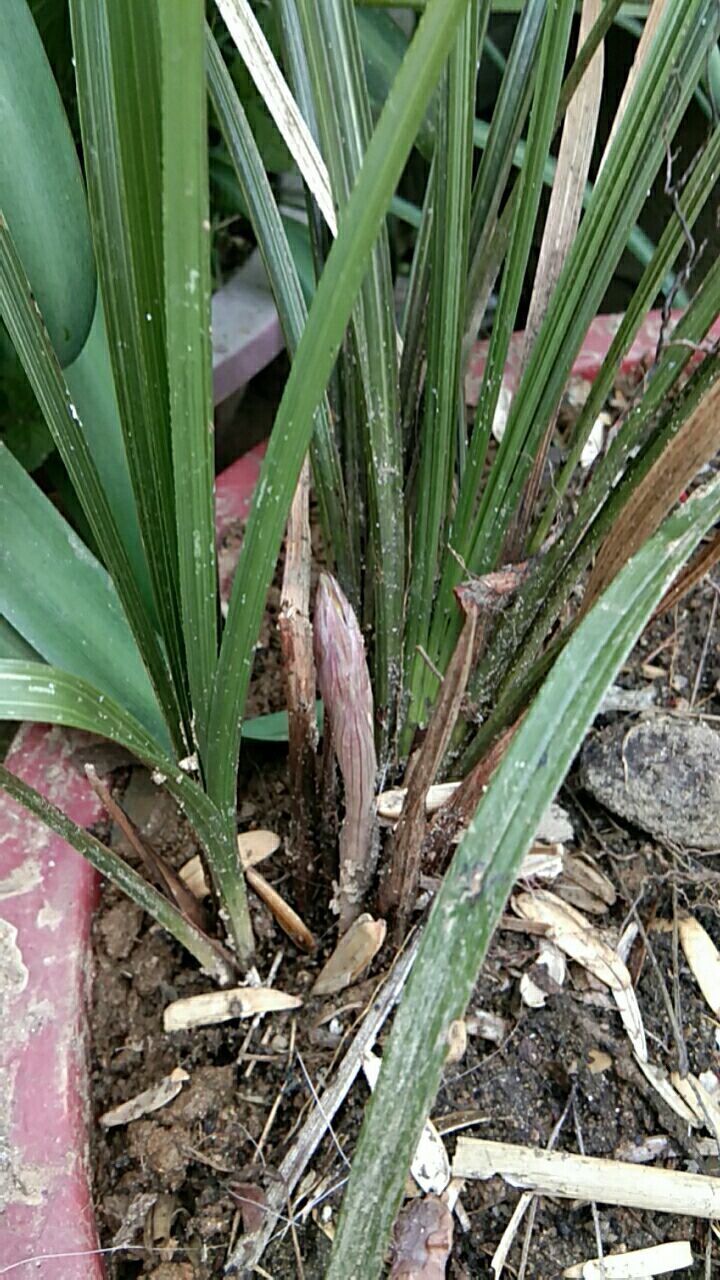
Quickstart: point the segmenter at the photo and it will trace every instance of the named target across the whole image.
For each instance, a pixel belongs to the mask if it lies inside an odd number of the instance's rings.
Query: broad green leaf
[[[380,1275],[385,1247],[402,1196],[410,1160],[437,1089],[448,1050],[450,1023],[462,1018],[498,920],[546,805],[552,800],[610,684],[657,603],[706,530],[720,515],[720,479],[716,479],[676,514],[627,566],[586,617],[554,666],[505,755],[456,854],[435,901],[385,1052],[378,1084],[369,1104],[352,1164],[326,1280],[346,1280],[362,1257],[364,1280]]]
[[[152,609],[152,599],[111,379],[99,300],[85,193],[76,150],[53,76],[25,0],[9,0],[5,13],[5,35],[0,52],[0,123],[3,127],[4,144],[0,161],[0,204],[60,364],[64,369],[85,430],[90,451],[100,474],[147,607]],[[64,6],[34,4],[34,17],[43,21],[43,30],[60,38],[70,73],[68,16]],[[29,461],[38,466],[37,432],[28,423],[28,433],[36,437]],[[6,441],[19,458],[22,454],[6,434]]]
[[[211,717],[209,785],[217,804],[224,809],[234,798],[242,715],[250,674],[251,659],[292,498],[313,427],[315,410],[324,395],[373,247],[410,148],[466,8],[467,0],[431,0],[409,49],[370,143],[317,289],[277,415],[246,530],[231,597],[218,668]]]
[[[398,25],[390,14],[375,12],[368,8],[356,6],[356,19],[361,45],[368,90],[374,113],[379,114],[388,92],[408,47],[408,36]],[[435,114],[435,100],[433,100],[424,118],[414,144],[427,161],[431,161],[436,139]]]
[[[158,8],[162,70],[163,216],[167,355],[181,608],[187,670],[193,711],[193,731],[203,759],[212,683],[217,657],[216,562],[213,495],[214,478],[213,417],[210,330],[210,228],[208,202],[204,0],[161,0]]]
[[[98,294],[94,317],[86,343],[75,361],[64,368],[63,373],[72,401],[78,413],[89,452],[94,462],[109,507],[114,517],[138,588],[148,617],[156,622],[156,613],[146,558],[141,536],[137,508],[131,482],[111,367],[102,305]],[[87,487],[84,483],[79,492],[80,501]]]
[[[280,743],[288,741],[288,711],[281,711],[245,720],[243,727],[243,738],[255,741]],[[316,704],[316,718],[318,737],[322,736],[323,726],[323,703],[319,700]]]
[[[166,356],[162,210],[161,113],[160,61],[157,6],[125,0],[70,0],[78,99],[91,220],[115,384],[127,456],[153,588],[157,614],[188,742],[191,738],[191,719],[180,609],[179,578]]]
[[[91,454],[78,412],[59,368],[56,356],[8,230],[0,214],[0,313],[6,324],[54,439],[95,542],[113,578],[122,603],[170,726],[177,725],[176,698],[153,624],[141,595],[142,579],[137,578],[131,566],[104,488]],[[85,365],[84,390],[93,384],[95,375]],[[36,540],[42,538],[42,527],[35,529]],[[97,365],[97,374],[102,377],[102,365]]]
[[[3,530],[3,553],[0,559],[0,608],[7,619],[45,660],[89,681],[129,709],[162,745],[169,746],[168,735],[149,681],[110,578],[41,491],[4,446],[0,445],[0,526]]]
[[[9,622],[5,617],[0,616],[0,659],[16,659],[26,661],[41,661],[38,654],[24,638]]]
[[[76,358],[85,343],[95,310],[96,280],[86,201],[78,159],[60,95],[26,0],[3,0],[0,51],[0,208],[10,228],[62,366]]]

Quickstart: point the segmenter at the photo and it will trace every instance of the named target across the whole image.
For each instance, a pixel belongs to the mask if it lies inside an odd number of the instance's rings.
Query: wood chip
[[[636,1059],[647,1080],[671,1110],[691,1126],[696,1125],[697,1121],[693,1110],[689,1108],[674,1088],[665,1070],[647,1061]]]
[[[321,972],[312,988],[312,995],[325,996],[338,993],[353,984],[368,966],[383,944],[386,934],[386,924],[384,920],[375,920],[369,914],[365,913],[357,918],[340,940]]]
[[[697,1119],[708,1131],[714,1137],[718,1139],[720,1135],[720,1105],[698,1077],[691,1073],[682,1078],[677,1072],[673,1072],[670,1077],[673,1086],[687,1104]]]
[[[411,1173],[421,1190],[428,1194],[441,1194],[449,1184],[451,1175],[449,1158],[443,1141],[431,1120],[427,1120],[423,1129],[411,1165]],[[372,1092],[375,1088],[382,1064],[382,1060],[370,1051],[363,1056],[362,1065],[365,1077]]]
[[[720,1017],[720,954],[712,940],[700,923],[691,916],[678,921],[678,930],[681,944],[689,966],[705,999],[716,1017]]]
[[[563,883],[568,882],[584,890],[593,897],[600,900],[605,908],[613,906],[616,900],[616,890],[609,878],[586,856],[574,854],[566,854],[564,859],[563,878]]]
[[[241,862],[244,868],[255,866],[277,851],[281,842],[280,837],[275,833],[268,830],[259,829],[253,831],[237,834],[237,844]]]
[[[210,890],[206,877],[201,857],[196,855],[183,865],[179,872],[180,877],[188,888],[199,901],[209,896]]]
[[[535,836],[536,841],[548,844],[568,842],[574,838],[574,830],[567,811],[557,802],[553,802],[545,812]],[[407,793],[407,788],[394,788],[377,795],[376,806],[378,816],[386,821],[395,822],[400,818]],[[426,793],[425,802],[426,813],[430,815],[436,812],[451,799],[460,786],[461,782],[448,782],[431,786]]]
[[[462,1137],[458,1139],[452,1170],[453,1177],[485,1179],[500,1175],[511,1185],[543,1194],[679,1215],[712,1219],[720,1218],[720,1179],[668,1169],[645,1168],[641,1178],[635,1165],[606,1159],[583,1156],[565,1152],[552,1152],[505,1143]]]
[[[395,822],[400,818],[403,808],[407,792],[407,788],[395,788],[386,791],[377,796],[376,805],[378,816],[386,821]],[[426,794],[425,801],[426,814],[430,815],[438,811],[454,794],[460,786],[460,782],[450,782],[431,786]]]
[[[500,1044],[506,1037],[509,1029],[507,1021],[500,1016],[490,1011],[482,1010],[475,1010],[467,1015],[465,1021],[468,1034],[478,1036],[493,1043]]]
[[[150,1087],[123,1103],[105,1112],[100,1118],[99,1123],[106,1128],[127,1124],[143,1116],[156,1111],[165,1106],[179,1094],[184,1084],[191,1078],[184,1069],[177,1067],[157,1084]]]
[[[448,1045],[448,1053],[446,1059],[446,1066],[459,1062],[463,1057],[466,1051],[467,1045],[467,1030],[466,1025],[463,1019],[455,1019],[449,1026],[447,1035]]]
[[[523,893],[516,896],[512,903],[514,910],[525,920],[545,924],[548,928],[547,937],[598,980],[610,988],[637,1057],[647,1061],[647,1049],[643,1021],[627,967],[618,955],[597,930],[580,912],[553,893],[545,890],[537,890],[533,893]]]
[[[543,1008],[549,995],[555,995],[564,984],[566,973],[566,961],[563,952],[547,939],[541,939],[539,945],[539,954],[537,959],[528,971],[522,975],[520,982],[520,993],[523,1001],[529,1008]]]
[[[551,846],[539,845],[534,846],[523,859],[517,879],[521,881],[535,879],[554,880],[563,873],[564,865],[564,848],[562,844],[557,843]]]
[[[548,928],[548,938],[613,991],[630,985],[629,974],[614,950],[582,914],[551,892],[537,889],[534,893],[521,893],[512,900],[513,908],[521,918],[546,924]]]
[[[302,1000],[276,989],[259,987],[241,987],[219,991],[215,991],[174,1001],[164,1009],[163,1021],[164,1031],[173,1031],[251,1017],[258,1014],[294,1009],[302,1006]]]
[[[248,883],[269,909],[280,927],[298,947],[309,953],[315,950],[316,943],[313,935],[302,919],[269,882],[253,866],[245,865],[245,872]]]
[[[623,1253],[605,1255],[602,1260],[593,1259],[567,1269],[562,1273],[567,1280],[610,1280],[639,1280],[667,1274],[692,1266],[694,1261],[690,1241],[681,1240]]]

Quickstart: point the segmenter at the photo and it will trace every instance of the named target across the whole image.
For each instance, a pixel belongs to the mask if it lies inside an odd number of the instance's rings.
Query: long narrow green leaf
[[[672,138],[700,72],[707,49],[720,32],[720,11],[713,0],[689,0],[686,5],[664,7],[651,52],[639,74],[626,111],[593,194],[592,200],[553,296],[512,410],[470,538],[456,547],[472,571],[481,573],[497,561],[519,495],[530,470],[536,447],[557,404],[579,347],[625,246],[629,232],[664,155],[665,140]]]
[[[250,959],[252,952],[252,934],[247,907],[244,879],[235,841],[235,806],[230,821],[227,812],[220,812],[201,788],[165,752],[162,746],[126,708],[126,704],[115,701],[85,679],[54,667],[33,662],[0,660],[0,719],[24,720],[65,725],[102,735],[122,745],[151,769],[155,780],[166,787],[184,811],[206,852],[208,865],[225,911],[239,958],[244,962]]]
[[[516,29],[506,69],[501,84],[473,193],[470,239],[470,260],[468,277],[466,326],[470,342],[474,341],[482,316],[477,314],[479,304],[484,312],[484,302],[479,296],[487,248],[497,217],[515,149],[529,109],[533,87],[536,57],[548,0],[530,0],[524,7]]]
[[[167,354],[181,607],[187,669],[193,712],[193,730],[203,760],[212,684],[217,658],[216,564],[213,493],[214,481],[213,423],[210,327],[210,228],[208,200],[204,0],[162,0],[158,8],[162,71],[163,181],[162,185]]]
[[[653,609],[706,530],[720,515],[720,480],[715,480],[670,520],[623,571],[590,612],[554,666],[504,758],[454,858],[433,907],[384,1055],[381,1074],[368,1108],[352,1166],[326,1280],[372,1279],[380,1275],[384,1249],[401,1199],[410,1160],[438,1086],[448,1049],[451,1022],[462,1018],[498,919],[546,805],[554,796],[610,684]]]
[[[164,657],[141,594],[141,582],[135,576],[87,442],[76,407],[71,398],[58,365],[56,356],[5,223],[0,214],[0,310],[60,453],[97,545],[112,576],[142,657],[145,662],[171,733],[179,739],[177,702]],[[153,725],[159,719],[154,700],[144,698],[147,681],[144,675],[137,688],[142,688],[146,714],[150,714]],[[136,652],[128,669],[131,683],[138,664]],[[76,606],[67,596],[61,603],[68,612]],[[43,651],[38,630],[32,642]],[[41,539],[43,526],[39,525],[35,533],[36,541]],[[15,589],[23,589],[15,573]],[[11,465],[6,461],[4,471]]]
[[[0,524],[4,551],[0,557],[0,604],[3,614],[43,658],[88,679],[131,710],[159,741],[169,747],[168,733],[110,578],[5,446],[0,444]]]
[[[500,689],[508,686],[513,671],[517,677],[533,662],[570,593],[591,560],[613,518],[667,441],[675,434],[700,395],[712,385],[720,367],[718,357],[707,356],[678,395],[678,387],[695,345],[702,342],[720,307],[720,263],[716,261],[674,334],[681,345],[667,348],[641,400],[634,406],[604,457],[597,462],[588,485],[580,495],[577,511],[500,619],[487,654],[471,681],[470,697],[484,713],[497,701]],[[626,471],[629,458],[635,453],[635,459]]]
[[[246,531],[232,592],[213,699],[210,748],[212,794],[221,808],[233,803],[242,718],[252,656],[293,493],[312,430],[314,414],[326,388],[377,235],[419,125],[465,11],[467,0],[431,0],[417,31],[369,145],[318,288],[278,412]]]
[[[361,46],[369,96],[375,115],[379,113],[407,49],[409,38],[390,14],[376,12],[356,6],[356,20]],[[433,98],[415,141],[416,147],[426,160],[432,160],[436,138],[436,104]]]
[[[514,330],[539,206],[542,170],[554,131],[558,101],[569,41],[573,12],[572,0],[563,0],[546,11],[537,67],[529,131],[526,161],[519,178],[519,194],[514,210],[512,230],[498,306],[496,311],[478,407],[448,544],[443,561],[441,582],[433,618],[429,649],[432,657],[442,671],[453,647],[459,621],[453,602],[452,592],[463,572],[454,551],[459,551],[463,560],[474,515],[511,337]],[[424,695],[431,697],[437,685],[436,677],[426,667],[422,674]],[[515,112],[522,114],[520,102]],[[530,28],[527,42],[532,43]]]
[[[209,939],[199,930],[161,893],[128,864],[124,859],[70,819],[58,808],[37,791],[0,764],[0,787],[44,824],[59,835],[88,860],[91,865],[151,916],[186,948],[207,972],[221,982],[226,982],[229,976],[228,969]]]
[[[80,119],[94,241],[125,446],[147,555],[159,621],[189,743],[191,719],[180,610],[176,524],[166,359],[163,267],[160,60],[156,5],[123,0],[70,0]]]
[[[415,242],[401,328],[403,347],[400,369],[400,402],[402,417],[402,430],[407,466],[416,448],[420,398],[423,383],[425,346],[427,338],[427,297],[429,288],[431,253],[437,189],[433,165],[431,165],[424,200],[420,227]]]
[[[461,386],[461,348],[468,260],[469,215],[472,174],[472,122],[475,97],[479,29],[484,34],[489,4],[483,3],[482,12],[474,1],[466,14],[449,61],[442,103],[439,140],[434,163],[435,199],[426,380],[411,555],[411,572],[405,637],[407,686],[410,691],[409,729],[424,719],[422,696],[426,666],[417,648],[427,649],[439,559],[445,542],[454,475],[458,421],[464,421],[464,396]]]
[[[535,7],[526,3],[519,18],[509,61],[511,65],[503,80],[493,114],[492,126],[480,119],[475,119],[473,129],[474,144],[482,152],[487,148],[492,131],[511,125],[516,141],[514,148],[505,143],[496,146],[495,162],[499,159],[506,172],[502,181],[493,181],[488,171],[482,181],[497,207],[501,203],[509,167],[523,168],[526,147],[519,134],[529,106],[532,87],[532,62],[526,42],[531,28],[535,27],[536,38],[547,0],[539,0]],[[379,113],[407,45],[407,36],[388,15],[360,8],[357,17],[373,109]],[[469,351],[484,314],[486,249],[494,234],[495,218],[484,219],[479,206],[473,220],[476,230],[470,237],[474,249],[469,291],[472,302],[466,344]],[[566,77],[558,103],[556,129],[563,120],[567,107],[592,56],[612,25],[621,0],[608,0]],[[629,234],[627,248],[644,268],[651,256],[655,246],[637,224]],[[432,158],[436,134],[433,110],[426,115],[415,144],[427,159]],[[543,183],[552,188],[556,159],[548,154],[543,169]],[[507,115],[509,91],[510,99],[524,105],[519,120]],[[587,183],[584,195],[584,207],[592,196],[592,185]],[[681,293],[677,298],[678,305],[687,305],[687,297]],[[403,216],[396,199],[392,210]],[[508,65],[503,58],[503,71]]]
[[[530,121],[526,164],[521,172],[520,191],[510,244],[468,458],[468,463],[460,494],[457,514],[453,524],[453,543],[459,549],[465,546],[498,400],[511,336],[514,329],[539,205],[541,171],[554,131],[557,106],[569,41],[573,9],[572,0],[564,1],[547,11],[536,77],[536,87]],[[457,564],[449,555],[446,560],[448,581],[457,582]],[[447,610],[447,593],[441,602]]]
[[[393,8],[423,11],[430,0],[354,0],[356,5],[371,8]],[[647,17],[651,0],[623,0],[622,12],[627,16],[643,18]],[[518,14],[523,10],[526,0],[492,0],[491,6],[493,13]],[[581,0],[575,0],[578,5]]]
[[[548,568],[551,572],[541,574],[548,583],[546,593],[533,592],[524,602],[526,607],[534,597],[538,611],[531,627],[527,628],[522,644],[511,656],[511,661],[497,692],[498,702],[502,701],[507,691],[525,678],[572,590],[583,577],[625,506],[632,500],[635,490],[703,397],[720,378],[720,357],[707,357],[670,405],[644,446],[629,463],[621,480],[612,486],[594,518],[583,524],[572,522],[568,529],[568,543],[561,539],[558,558],[553,557]],[[582,535],[568,557],[568,547],[582,529]],[[499,656],[499,644],[493,656]],[[627,459],[628,448],[622,447]]]
[[[210,95],[237,178],[274,296],[288,351],[295,355],[307,317],[307,306],[292,251],[255,141],[231,77],[209,28],[207,34],[207,66]],[[343,477],[328,404],[324,400],[317,411],[311,446],[315,484],[324,533],[335,556],[339,578],[348,591],[357,586],[357,566],[353,563],[352,544],[348,536],[349,518]]]
[[[373,619],[374,629],[374,695],[381,726],[381,754],[388,749],[403,657],[402,644],[405,557],[402,488],[402,456],[399,421],[398,370],[392,277],[387,232],[383,227],[373,250],[368,271],[353,314],[354,339],[364,399],[363,437],[369,513],[369,559],[374,571]],[[329,0],[319,8],[312,0],[296,0],[315,93],[315,105],[322,145],[341,219],[366,153],[372,122],[352,0]]]
[[[548,493],[546,507],[533,535],[529,549],[531,554],[537,551],[548,532],[596,419],[611,389],[621,362],[630,347],[644,316],[656,297],[662,281],[677,259],[678,255],[687,242],[686,237],[715,188],[720,160],[720,126],[715,127],[679,200],[681,217],[675,212],[668,223],[655,252],[634,293],[577,422],[573,428],[571,443],[562,468]]]

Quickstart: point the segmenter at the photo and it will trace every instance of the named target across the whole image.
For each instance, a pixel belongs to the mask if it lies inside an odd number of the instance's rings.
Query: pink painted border
[[[38,1260],[12,1271],[20,1280],[25,1274],[44,1280],[100,1280],[104,1273],[100,1257],[86,1255],[97,1247],[87,1168],[87,1084],[85,1060],[85,1012],[90,962],[90,923],[97,892],[97,879],[83,859],[0,793],[0,925],[7,933],[0,941],[0,955],[9,956],[6,975],[0,960],[0,1001],[5,980],[11,984],[0,1013],[0,1115],[7,1105],[10,1116],[10,1152],[0,1151],[0,1197],[7,1189],[6,1170],[12,1170],[16,1185],[9,1203],[0,1206],[0,1268],[33,1257]],[[72,759],[80,734],[29,724],[18,732],[7,759],[8,768],[57,802],[80,825],[89,825],[99,818],[97,803]],[[217,481],[217,519],[219,540],[247,513],[265,450],[261,445],[231,466]],[[591,380],[596,375],[618,325],[618,317],[600,317],[591,327],[574,372]],[[656,346],[659,316],[652,315],[622,366],[628,369]],[[471,363],[467,390],[470,403],[476,395],[488,345],[478,344]],[[522,334],[515,335],[506,372],[507,384],[515,386]],[[224,584],[229,584],[231,556]],[[4,1098],[2,1079],[9,1081]],[[712,332],[720,336],[720,322]]]
[[[591,323],[581,350],[573,368],[573,374],[591,381],[596,377],[622,320],[622,315],[604,315],[598,317]],[[659,339],[662,319],[660,312],[651,312],[639,330],[632,345],[621,363],[621,372],[628,372],[647,356],[654,353]],[[465,385],[467,403],[472,406],[477,405],[489,344],[484,341],[477,344],[471,357]],[[512,336],[502,382],[513,393],[519,384],[525,333],[519,332]],[[720,340],[720,318],[707,334],[710,340]],[[675,324],[684,313],[677,311],[671,314]]]

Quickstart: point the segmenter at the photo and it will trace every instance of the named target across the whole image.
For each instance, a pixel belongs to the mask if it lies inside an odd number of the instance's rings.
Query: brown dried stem
[[[449,801],[437,812],[424,840],[421,855],[421,864],[431,874],[439,875],[444,871],[453,843],[460,832],[466,828],[479,804],[484,792],[524,717],[524,713],[501,734],[489,750],[466,776]]]
[[[163,890],[187,919],[205,934],[207,930],[207,919],[203,908],[177,872],[158,855],[152,847],[144,842],[131,821],[113,797],[108,788],[99,778],[93,765],[86,763],[84,771],[89,784],[109,814],[123,833],[145,868],[152,881]]]
[[[396,912],[396,936],[402,937],[417,896],[421,866],[421,852],[427,825],[425,802],[426,793],[433,782],[447,749],[461,707],[474,658],[477,626],[480,607],[476,600],[466,594],[459,600],[465,615],[463,627],[440,689],[422,745],[410,766],[406,778],[407,793],[402,812],[393,836],[390,868],[381,890],[381,910]]]

